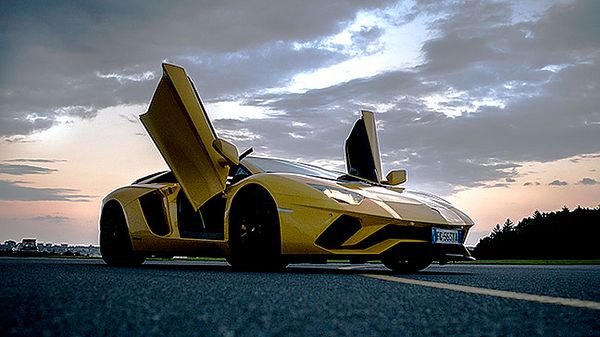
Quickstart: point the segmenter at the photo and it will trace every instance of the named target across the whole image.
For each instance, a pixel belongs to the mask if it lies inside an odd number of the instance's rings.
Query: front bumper
[[[474,261],[475,259],[471,255],[466,247],[462,244],[443,244],[421,243],[400,243],[385,252],[385,256],[405,257],[408,258],[415,256],[423,257],[425,256],[430,257],[433,261],[437,261],[443,264],[453,261]]]

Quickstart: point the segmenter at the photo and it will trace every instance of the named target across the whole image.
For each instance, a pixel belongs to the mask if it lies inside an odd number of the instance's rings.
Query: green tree
[[[493,239],[499,236],[502,231],[500,226],[501,225],[497,224],[496,225],[493,229],[490,235],[491,238]]]
[[[509,219],[507,219],[503,225],[502,228],[502,233],[508,233],[513,231],[514,229],[514,223]]]
[[[577,207],[571,211],[566,207],[560,210],[543,213],[536,210],[532,217],[523,218],[518,224],[514,224],[509,218],[502,224],[496,224],[489,236],[481,239],[474,250],[474,257],[483,259],[600,259],[600,251],[597,247],[597,239],[600,235],[600,207],[592,209]]]

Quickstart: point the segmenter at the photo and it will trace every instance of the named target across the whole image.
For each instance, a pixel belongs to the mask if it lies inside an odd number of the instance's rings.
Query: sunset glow
[[[241,2],[205,6],[195,3],[163,4],[124,15],[108,4],[70,3],[26,5],[19,2],[3,2],[0,6],[4,33],[0,34],[2,68],[0,72],[0,241],[33,237],[41,242],[98,244],[98,217],[101,198],[114,188],[131,183],[135,178],[168,168],[138,119],[146,109],[159,78],[161,61],[181,64],[190,73],[219,134],[243,150],[252,146],[257,154],[310,162],[330,168],[344,169],[343,143],[360,108],[376,111],[384,171],[399,168],[408,169],[407,187],[441,194],[471,216],[476,224],[466,242],[472,246],[496,224],[510,218],[515,222],[535,212],[600,205],[600,50],[599,1],[568,1],[499,1],[423,3],[416,1],[371,1],[358,4],[343,1],[323,7],[320,2],[298,8],[291,3]]]

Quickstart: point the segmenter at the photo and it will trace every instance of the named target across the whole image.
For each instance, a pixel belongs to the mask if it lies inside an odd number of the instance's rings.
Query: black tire
[[[133,252],[125,216],[121,208],[118,204],[108,204],[104,209],[101,216],[100,225],[100,252],[105,263],[111,266],[134,266],[142,264],[145,260],[145,256]]]
[[[407,274],[416,273],[428,267],[432,262],[432,258],[426,257],[415,257],[389,257],[382,259],[383,264],[390,269],[396,273]]]
[[[279,219],[276,204],[268,193],[263,189],[257,186],[248,186],[237,194],[232,205],[229,220],[230,253],[226,260],[235,268],[242,270],[267,270],[271,271],[282,270],[288,265],[281,255],[281,245]]]

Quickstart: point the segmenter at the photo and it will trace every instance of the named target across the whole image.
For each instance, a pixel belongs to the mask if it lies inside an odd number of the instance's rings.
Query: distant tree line
[[[572,211],[565,207],[559,211],[544,213],[537,211],[530,217],[523,219],[516,225],[508,218],[503,225],[497,224],[492,231],[490,235],[481,239],[475,248],[473,254],[477,259],[600,259],[600,204],[597,208],[591,209],[578,207]]]

